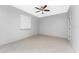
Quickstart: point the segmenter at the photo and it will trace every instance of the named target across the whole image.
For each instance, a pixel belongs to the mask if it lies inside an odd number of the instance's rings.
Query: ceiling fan
[[[42,12],[43,15],[45,11],[46,12],[49,12],[51,10],[46,9],[47,7],[47,5],[43,5],[45,6],[41,6],[39,9],[39,7],[35,7],[35,9],[39,10],[34,13]]]

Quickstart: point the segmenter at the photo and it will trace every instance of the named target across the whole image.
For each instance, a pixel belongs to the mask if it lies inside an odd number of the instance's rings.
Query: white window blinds
[[[31,17],[29,16],[21,15],[21,29],[31,29]]]

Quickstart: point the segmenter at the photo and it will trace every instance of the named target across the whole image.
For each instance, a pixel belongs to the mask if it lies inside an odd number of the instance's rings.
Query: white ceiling
[[[68,11],[69,7],[69,5],[48,5],[47,9],[51,10],[48,12],[44,12],[44,14],[40,13],[42,12],[36,13],[34,13],[38,10],[34,8],[36,7],[40,7],[40,5],[14,5],[12,6],[20,9],[24,11],[37,17],[43,17],[50,16],[56,14],[64,13]]]

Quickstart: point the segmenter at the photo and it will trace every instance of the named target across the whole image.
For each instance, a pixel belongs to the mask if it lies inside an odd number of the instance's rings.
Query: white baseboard
[[[69,39],[64,37],[55,36],[44,34],[37,34],[40,35],[52,37],[54,37],[62,39]]]

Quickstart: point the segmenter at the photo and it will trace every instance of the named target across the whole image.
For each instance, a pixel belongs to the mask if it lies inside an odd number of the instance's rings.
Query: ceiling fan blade
[[[41,11],[39,11],[34,12],[37,13]]]
[[[36,7],[35,6],[36,9],[41,10],[40,8]]]
[[[51,11],[49,10],[43,10],[46,11]]]
[[[48,6],[46,5],[42,8],[44,9]]]

